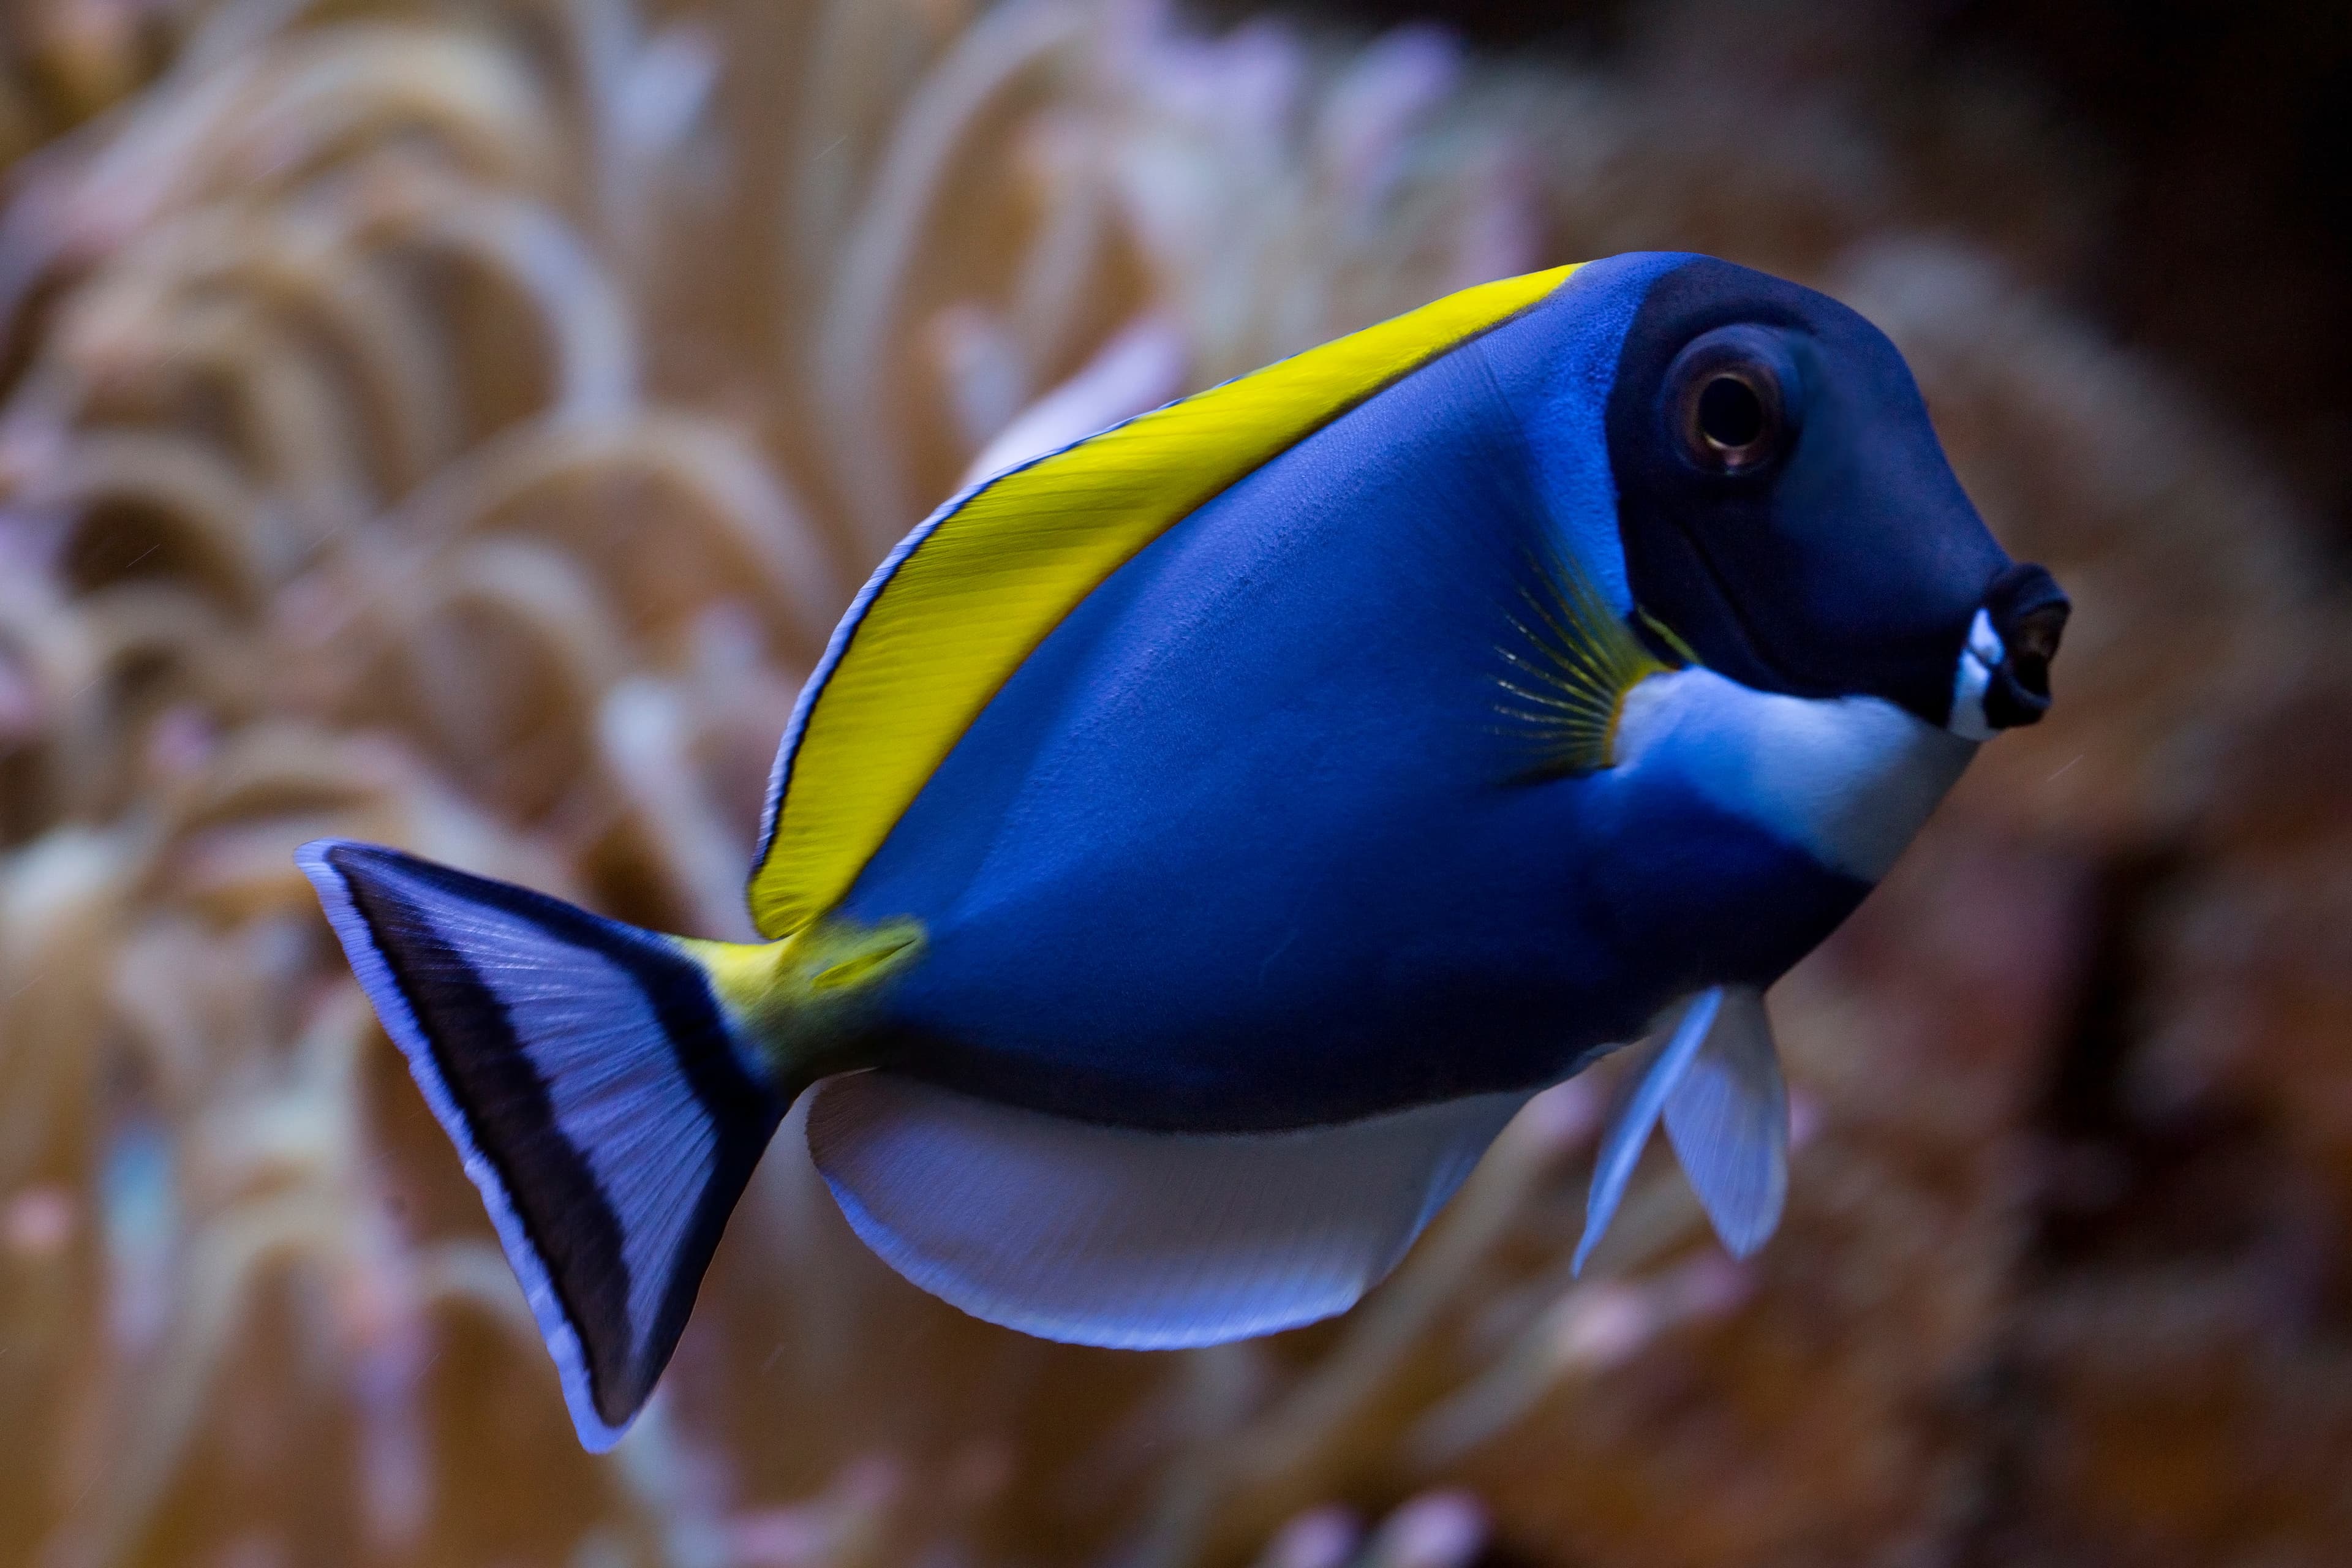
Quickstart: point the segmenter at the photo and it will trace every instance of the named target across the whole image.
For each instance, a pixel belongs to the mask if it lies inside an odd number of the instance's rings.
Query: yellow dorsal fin
[[[1429,360],[1490,329],[1551,293],[1574,268],[1562,268],[1475,287],[1140,416],[986,482],[935,514],[877,574],[837,637],[784,745],[766,840],[751,874],[748,899],[757,927],[772,939],[795,932],[839,901],[946,754],[1025,658],[1085,596],[1160,534],[1245,475]]]

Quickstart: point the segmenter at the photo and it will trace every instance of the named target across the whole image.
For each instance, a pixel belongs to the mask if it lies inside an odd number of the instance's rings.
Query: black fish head
[[[1748,269],[1696,256],[1656,276],[1629,326],[1611,394],[1606,430],[1633,604],[1656,637],[1679,643],[1714,671],[1756,689],[1812,698],[1871,695],[1973,738],[2038,720],[2050,704],[2049,671],[2069,609],[2067,598],[2042,567],[2013,562],[1990,533],[1949,468],[1909,368],[1890,341],[1856,312],[1821,294]]]

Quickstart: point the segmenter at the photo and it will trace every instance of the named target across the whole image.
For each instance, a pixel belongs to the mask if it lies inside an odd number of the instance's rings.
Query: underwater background
[[[1204,7],[1070,0],[16,0],[0,16],[0,1564],[1244,1568],[2341,1563],[2352,1560],[2352,437],[2342,171],[2352,27],[2254,6],[2226,26],[2111,5],[1427,6]],[[788,1127],[746,1197],[653,1412],[613,1455],[584,1455],[481,1206],[350,978],[289,852],[323,833],[383,840],[660,929],[748,938],[740,891],[770,757],[800,682],[864,573],[961,478],[1477,280],[1633,247],[1705,249],[1836,293],[1909,355],[1960,477],[2007,547],[2052,566],[2075,600],[2052,720],[1992,745],[1884,889],[1773,995],[1801,1140],[1784,1229],[1750,1262],[1728,1260],[1661,1154],[1583,1279],[1568,1277],[1608,1073],[1540,1097],[1392,1280],[1344,1319],[1267,1341],[1158,1356],[1053,1346],[971,1321],[898,1279],[852,1239]]]

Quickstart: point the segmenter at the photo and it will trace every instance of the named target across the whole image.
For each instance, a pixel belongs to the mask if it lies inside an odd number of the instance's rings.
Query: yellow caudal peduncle
[[[827,1073],[866,1065],[856,1059],[886,986],[921,958],[928,942],[921,922],[907,918],[871,925],[827,917],[778,942],[746,944],[683,938],[671,939],[705,973],[719,1005],[742,1043],[755,1051],[778,1082],[796,1088]]]

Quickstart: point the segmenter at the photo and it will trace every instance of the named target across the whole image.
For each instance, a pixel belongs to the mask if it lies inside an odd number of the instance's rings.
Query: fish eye
[[[1763,434],[1768,417],[1762,399],[1752,383],[1736,370],[1720,371],[1701,385],[1696,411],[1698,433],[1710,448],[1730,459],[1752,447]]]
[[[1668,407],[1675,438],[1686,459],[1705,471],[1729,476],[1747,476],[1769,467],[1786,448],[1794,434],[1792,413],[1793,372],[1769,331],[1735,326],[1708,333],[1691,343],[1676,358],[1667,374]]]

